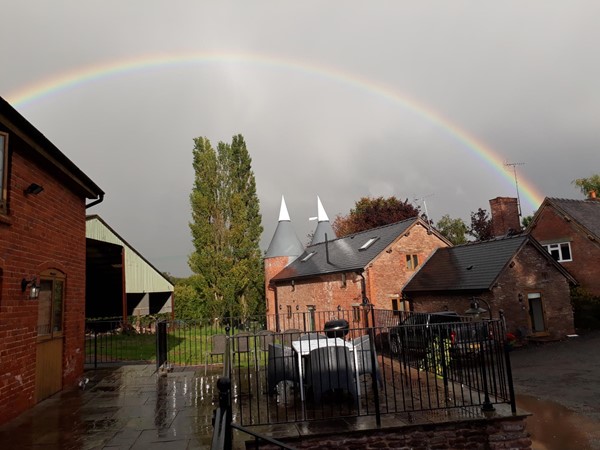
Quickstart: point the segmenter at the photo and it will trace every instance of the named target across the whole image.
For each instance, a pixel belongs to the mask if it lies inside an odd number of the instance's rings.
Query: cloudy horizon
[[[261,249],[266,249],[276,227],[282,194],[301,242],[314,229],[318,194],[330,219],[347,214],[359,197],[397,196],[423,208],[423,198],[435,223],[445,214],[470,222],[470,212],[488,208],[490,198],[517,195],[511,166],[503,163],[516,163],[523,216],[532,214],[543,197],[584,198],[571,180],[599,173],[600,62],[593,56],[600,38],[600,4],[590,1],[539,1],[488,3],[469,1],[441,2],[305,2],[297,4],[268,1],[207,3],[181,0],[171,3],[60,0],[50,3],[15,3],[5,8],[7,19],[0,30],[3,59],[0,94],[107,193],[104,202],[91,208],[158,269],[180,277],[190,275],[186,260],[191,251],[189,195],[193,185],[192,153],[194,137],[206,136],[214,146],[242,133],[252,158],[264,228]]]

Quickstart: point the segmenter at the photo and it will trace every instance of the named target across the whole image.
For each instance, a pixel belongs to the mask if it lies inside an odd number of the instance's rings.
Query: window
[[[571,250],[569,241],[564,243],[550,244],[544,246],[551,255],[556,261],[561,262],[572,261],[572,257]]]
[[[299,261],[304,262],[305,262],[309,260],[317,252],[310,252]]]
[[[415,270],[419,264],[419,262],[418,255],[414,254],[410,255],[406,255],[406,266],[407,270]]]
[[[40,278],[40,291],[38,299],[38,319],[37,334],[38,338],[51,338],[61,336],[63,331],[64,293],[65,278],[63,274],[55,271],[50,271],[42,274]]]
[[[359,248],[359,251],[363,251],[367,249],[375,242],[380,238],[378,237],[372,237]]]
[[[291,305],[287,305],[287,318],[290,319],[292,318],[292,307]]]
[[[0,213],[6,213],[7,211],[6,203],[7,199],[8,182],[7,178],[8,166],[8,134],[0,132],[0,180],[1,184],[0,203]]]
[[[391,298],[393,315],[399,316],[402,313],[400,312],[409,311],[409,304],[408,300],[404,299],[400,300],[399,298]]]
[[[353,321],[357,323],[360,322],[360,306],[354,306],[352,307],[353,313]]]

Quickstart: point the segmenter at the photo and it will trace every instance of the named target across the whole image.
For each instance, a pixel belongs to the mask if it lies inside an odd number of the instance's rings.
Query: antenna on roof
[[[417,202],[422,201],[425,212],[425,215],[427,219],[428,229],[431,230],[431,221],[429,216],[425,199],[434,196],[434,193],[432,193],[419,198],[415,198],[413,202]]]
[[[511,166],[513,170],[516,189],[518,211],[519,217],[522,217],[520,200],[518,184],[517,171],[516,167],[518,166],[525,165],[525,163],[517,162],[509,163],[511,162],[505,161],[504,165],[507,166]]]

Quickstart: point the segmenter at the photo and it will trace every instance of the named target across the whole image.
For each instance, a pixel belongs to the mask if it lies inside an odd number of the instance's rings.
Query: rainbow
[[[303,72],[311,76],[317,75],[338,82],[367,91],[397,104],[438,127],[447,133],[474,156],[495,171],[507,184],[514,185],[514,174],[506,168],[504,160],[490,147],[462,128],[423,103],[380,83],[330,67],[308,63],[304,61],[256,54],[220,53],[191,53],[142,56],[132,59],[114,61],[75,69],[40,81],[8,95],[7,100],[16,107],[25,107],[31,103],[90,82],[131,72],[176,65],[208,65],[216,63],[245,63],[258,64],[268,67]],[[534,210],[538,208],[544,198],[532,183],[520,176],[519,181],[519,191],[522,197]]]

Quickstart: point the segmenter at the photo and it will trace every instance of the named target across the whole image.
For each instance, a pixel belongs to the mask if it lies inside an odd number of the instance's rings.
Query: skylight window
[[[378,237],[372,237],[359,248],[360,251],[366,250],[367,249],[375,242],[380,238]]]
[[[310,253],[306,255],[306,256],[301,259],[301,262],[305,262],[309,260],[315,253],[316,255],[316,252],[310,252]]]

